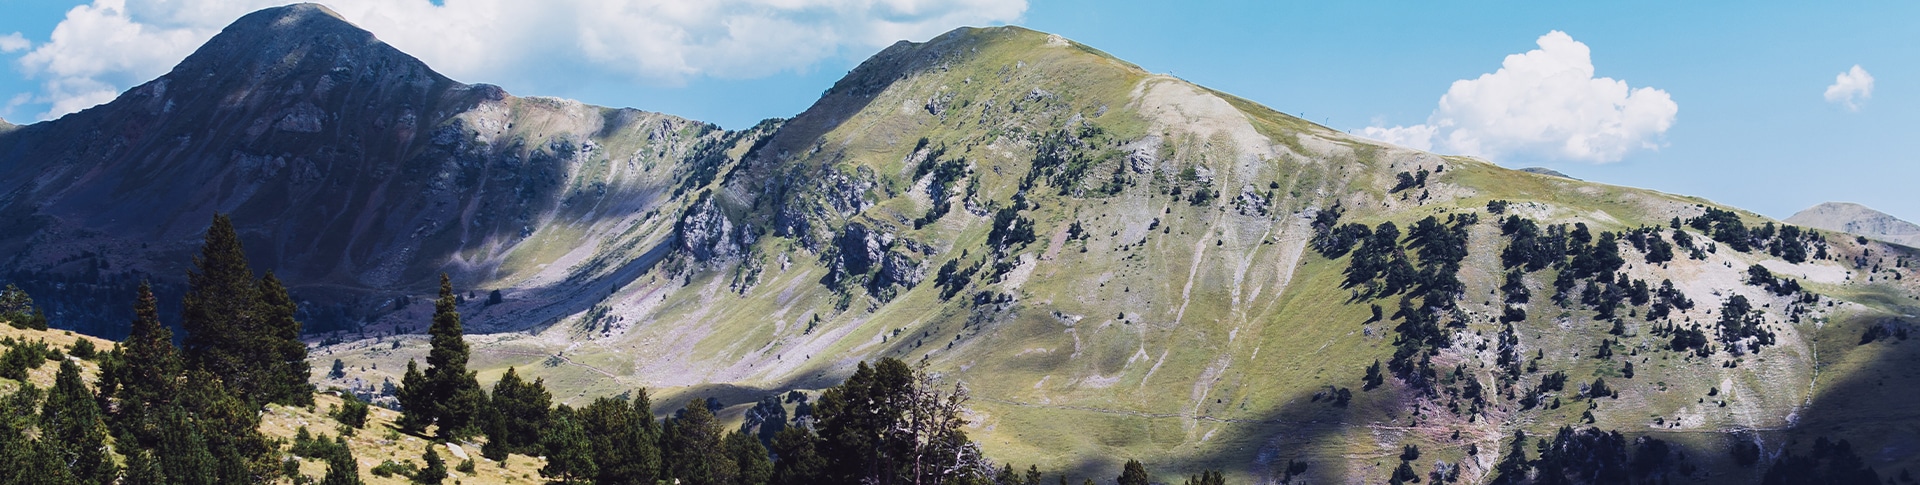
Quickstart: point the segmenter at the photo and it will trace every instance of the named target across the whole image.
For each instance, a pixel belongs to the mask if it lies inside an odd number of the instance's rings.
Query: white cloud
[[[1837,75],[1834,83],[1826,88],[1824,96],[1827,101],[1841,104],[1851,111],[1858,111],[1859,103],[1863,102],[1871,97],[1875,81],[1872,75],[1857,64],[1848,70]]]
[[[1588,46],[1557,30],[1538,38],[1538,49],[1507,56],[1498,71],[1454,82],[1424,125],[1386,127],[1371,127],[1362,131],[1367,136],[1417,149],[1421,144],[1446,151],[1496,159],[1516,155],[1605,163],[1617,161],[1633,150],[1658,149],[1660,137],[1673,125],[1679,108],[1667,92],[1649,87],[1630,88],[1625,81],[1596,76]]]
[[[452,77],[471,82],[498,82],[554,74],[557,66],[581,77],[610,76],[659,84],[675,84],[699,77],[747,78],[806,69],[823,59],[847,52],[882,47],[901,39],[922,40],[959,26],[1014,21],[1026,11],[1026,0],[555,0],[536,2],[509,0],[463,0],[436,5],[428,0],[333,0],[327,5],[349,20]],[[97,0],[70,10],[49,39],[18,60],[23,71],[43,83],[33,102],[50,107],[42,118],[55,117],[112,98],[113,93],[161,74],[238,17],[255,10],[280,4],[282,0]]]
[[[1423,151],[1432,150],[1432,142],[1438,129],[1430,125],[1420,124],[1411,126],[1397,126],[1389,128],[1377,127],[1367,127],[1362,130],[1362,135],[1369,138],[1386,142],[1405,147]]]
[[[31,46],[31,42],[26,39],[20,32],[14,32],[0,37],[0,53],[10,53],[24,50]]]

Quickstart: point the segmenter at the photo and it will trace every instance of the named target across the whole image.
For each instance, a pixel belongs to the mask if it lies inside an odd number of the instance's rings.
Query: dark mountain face
[[[676,164],[697,144],[716,145],[723,134],[710,125],[630,110],[607,110],[558,101],[514,99],[495,86],[456,83],[318,5],[304,4],[258,11],[239,19],[164,76],[129,90],[115,101],[58,119],[0,133],[0,253],[11,281],[57,281],[78,286],[41,292],[71,326],[111,335],[121,304],[95,309],[144,277],[165,287],[179,279],[213,213],[232,213],[257,270],[273,270],[316,304],[309,308],[325,327],[356,319],[378,300],[424,288],[442,270],[470,280],[495,271],[505,250],[553,217],[565,218],[583,186],[595,197],[616,195],[628,213],[650,203],[643,186],[623,193],[608,192],[607,180],[581,180],[578,165],[606,157],[608,139],[639,138],[646,147],[621,156]],[[570,121],[516,128],[521,115],[555,115]],[[464,252],[461,264],[450,264],[452,254]],[[64,297],[92,292],[99,298]]]

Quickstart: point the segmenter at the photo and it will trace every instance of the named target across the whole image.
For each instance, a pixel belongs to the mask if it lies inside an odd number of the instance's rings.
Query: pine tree
[[[221,483],[255,483],[268,480],[279,471],[273,455],[273,445],[259,432],[260,414],[257,406],[242,400],[224,386],[223,382],[209,372],[201,370],[189,371],[182,388],[178,406],[189,411],[205,441],[207,450],[214,458],[215,479]]]
[[[326,474],[318,484],[322,485],[363,485],[357,461],[353,456],[344,436],[337,438],[337,444],[327,458],[328,468]]]
[[[4,289],[0,289],[0,321],[5,321],[16,328],[36,330],[47,330],[47,320],[44,314],[33,302],[30,296],[24,291],[12,284],[8,284]]]
[[[79,366],[71,360],[63,360],[52,388],[42,408],[41,419],[41,439],[48,442],[59,454],[60,459],[80,483],[107,485],[113,482],[118,473],[107,449],[105,425],[91,391],[81,379]]]
[[[413,433],[420,432],[434,421],[435,409],[431,387],[423,374],[419,371],[416,361],[409,359],[406,371],[403,375],[401,386],[396,390],[396,397],[401,407],[402,415],[397,424],[402,430]]]
[[[1130,460],[1123,466],[1123,472],[1117,479],[1118,485],[1150,485],[1150,479],[1142,463],[1136,460]]]
[[[1213,470],[1204,470],[1201,475],[1191,477],[1186,481],[1186,485],[1225,485],[1224,477],[1221,472]]]
[[[912,369],[896,359],[887,358],[870,366],[864,362],[858,364],[853,375],[840,385],[823,392],[815,409],[821,454],[828,458],[827,480],[850,483],[869,480],[887,482],[896,480],[910,460],[905,455],[904,444],[885,439],[894,435],[893,429],[902,419],[914,379]]]
[[[724,485],[733,483],[738,476],[737,463],[726,454],[722,442],[722,430],[714,416],[701,400],[695,399],[689,401],[685,409],[665,430],[661,446],[667,471],[665,478],[678,480],[685,485]]]
[[[428,443],[422,458],[426,465],[412,476],[414,482],[418,483],[439,485],[447,478],[448,474],[444,461],[433,447],[433,443]]]
[[[0,399],[0,470],[10,471],[0,475],[0,485],[27,484],[27,479],[42,460],[35,442],[29,439],[29,431],[36,425],[34,410],[41,399],[41,391],[29,382],[23,382],[14,392]]]
[[[187,334],[184,342],[186,363],[193,369],[207,370],[241,395],[251,399],[263,385],[261,369],[251,365],[251,355],[258,350],[259,291],[237,235],[227,215],[216,214],[205,238],[200,255],[193,259],[195,269],[188,272],[189,289],[183,300],[183,327]]]
[[[732,483],[744,485],[766,485],[771,478],[773,467],[767,450],[754,435],[736,431],[728,433],[723,441],[726,453],[733,461],[738,471],[737,479]]]
[[[492,460],[504,460],[509,453],[533,455],[539,454],[540,441],[539,432],[545,424],[552,398],[544,386],[544,381],[525,382],[518,374],[516,368],[510,367],[494,387],[483,426],[488,440],[482,449],[483,455]],[[608,430],[589,426],[599,431]],[[596,438],[600,438],[602,433],[596,433]]]
[[[1514,484],[1525,483],[1527,479],[1527,473],[1531,466],[1526,455],[1526,436],[1522,430],[1516,430],[1507,453],[1496,466],[1496,477],[1489,483],[1498,484]]]
[[[596,474],[597,468],[592,455],[591,444],[574,410],[563,403],[550,413],[547,430],[542,435],[548,463],[540,469],[541,476],[555,479],[562,483],[585,482]]]
[[[152,449],[161,471],[170,483],[201,485],[210,485],[216,483],[215,456],[211,453],[204,435],[181,406],[176,403],[170,403],[158,410],[151,418],[157,430],[157,443]]]
[[[600,484],[650,484],[656,481],[659,465],[658,432],[651,420],[651,411],[641,411],[651,404],[641,404],[648,399],[643,388],[632,405],[615,398],[602,397],[577,412],[577,416],[585,429],[593,430],[589,437],[594,461],[598,469],[593,481]],[[496,408],[500,400],[497,396],[494,400]]]
[[[779,485],[794,485],[820,483],[824,481],[824,475],[827,464],[825,458],[818,453],[818,439],[809,428],[802,426],[792,426],[777,433],[771,451],[780,458],[775,463],[771,483]]]
[[[106,360],[103,366],[101,392],[103,398],[110,398],[118,402],[110,416],[115,435],[121,441],[137,439],[141,446],[150,447],[158,443],[153,434],[136,431],[140,424],[149,422],[147,417],[157,408],[173,401],[177,391],[177,383],[182,371],[181,356],[172,341],[172,333],[158,320],[157,301],[148,284],[143,282],[139,288],[135,308],[135,316],[130,333],[118,350],[119,357]]]
[[[294,318],[298,308],[285,287],[270,270],[259,282],[259,313],[264,320],[263,333],[258,353],[266,375],[262,397],[268,402],[297,406],[307,406],[313,403],[313,387],[309,382],[312,370],[307,358],[307,347],[299,338],[303,324]]]
[[[157,461],[147,449],[131,447],[125,453],[126,461],[122,484],[128,485],[161,485],[168,482]]]
[[[461,319],[456,307],[457,302],[449,277],[442,273],[440,293],[430,330],[431,345],[424,374],[430,398],[426,401],[433,407],[433,423],[439,426],[438,435],[448,438],[464,438],[477,433],[486,398],[477,381],[476,374],[467,370],[470,349],[464,340]]]

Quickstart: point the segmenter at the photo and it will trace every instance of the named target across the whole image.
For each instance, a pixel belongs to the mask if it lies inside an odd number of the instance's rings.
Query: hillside
[[[1920,247],[1920,226],[1858,204],[1837,202],[1829,202],[1820,204],[1799,212],[1786,219],[1788,223],[1832,231],[1849,233],[1911,247]]]
[[[585,289],[529,283],[630,273],[660,237],[644,230],[683,189],[713,176],[710,166],[763,130],[735,132],[663,114],[589,106],[568,100],[514,97],[493,86],[464,84],[448,79],[318,5],[306,4],[258,11],[236,21],[167,74],[129,90],[111,103],[0,134],[0,251],[8,277],[38,295],[69,327],[115,337],[130,316],[111,301],[131,292],[140,279],[153,279],[162,295],[176,295],[190,253],[214,212],[229,213],[238,221],[256,266],[273,269],[305,299],[310,330],[355,329],[371,317],[404,305],[407,296],[431,290],[441,271],[468,281],[508,280],[523,284],[525,299],[563,307]],[[580,248],[618,257],[619,265],[584,268]]]
[[[277,269],[319,325],[314,368],[342,360],[347,377],[315,381],[374,396],[426,349],[425,280],[444,270],[470,295],[462,305],[483,385],[513,366],[571,404],[648,386],[663,410],[714,397],[737,415],[765,395],[835,386],[861,361],[896,356],[968,387],[975,424],[967,432],[1000,462],[1105,479],[1130,457],[1145,461],[1160,482],[1218,468],[1233,482],[1386,482],[1407,444],[1424,451],[1409,465],[1479,484],[1494,476],[1515,432],[1550,441],[1564,425],[1618,432],[1629,451],[1655,439],[1669,447],[1649,473],[1677,481],[1756,481],[1766,466],[1738,463],[1728,450],[1751,443],[1770,457],[1807,452],[1815,438],[1846,439],[1884,478],[1916,465],[1913,346],[1900,344],[1920,313],[1914,249],[1797,228],[1696,198],[1510,170],[1479,160],[1407,150],[1349,136],[1171,76],[1159,75],[1062,37],[1015,27],[960,29],[922,43],[897,42],[853,70],[804,113],[740,133],[649,112],[604,109],[450,82],[396,52],[313,5],[252,13],[168,75],[94,110],[0,134],[7,220],[23,225],[0,245],[17,249],[9,277],[119,282],[178,273],[211,211],[231,211],[257,267]],[[265,24],[284,30],[280,64],[229,63],[261,74],[189,66],[260,36]],[[338,162],[320,178],[294,184],[297,169],[242,173],[237,153],[288,153],[286,168],[323,157]],[[195,95],[156,93],[196,72],[269,82]],[[363,55],[313,55],[340,38],[389,62],[342,65]],[[270,92],[246,107],[215,95]],[[349,74],[361,89],[316,89]],[[388,103],[359,97],[410,85]],[[297,117],[304,95],[326,116]],[[109,143],[81,142],[104,133],[129,133]],[[115,151],[122,144],[189,149]],[[192,108],[219,114],[169,117]]]

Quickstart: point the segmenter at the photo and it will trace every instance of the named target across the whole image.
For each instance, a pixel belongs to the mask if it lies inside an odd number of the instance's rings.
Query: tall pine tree
[[[456,307],[457,302],[449,277],[442,273],[439,299],[430,329],[431,345],[424,374],[428,395],[427,405],[432,407],[433,423],[439,427],[438,435],[448,438],[465,438],[478,433],[481,415],[486,405],[486,398],[477,381],[476,373],[466,370],[470,349],[464,340],[461,319]]]
[[[116,358],[104,359],[100,393],[102,400],[111,400],[115,405],[102,407],[110,410],[109,422],[115,438],[122,443],[134,442],[141,447],[151,448],[158,445],[159,439],[155,416],[161,407],[168,405],[175,399],[182,370],[181,357],[172,340],[172,333],[159,320],[156,300],[149,285],[143,282],[139,288],[135,308],[135,315],[130,334],[116,350]]]
[[[205,238],[200,255],[193,259],[195,269],[188,272],[189,289],[183,300],[183,327],[186,331],[185,356],[189,367],[210,372],[245,401],[257,405],[268,403],[295,404],[310,403],[312,398],[305,361],[305,346],[297,340],[301,326],[293,318],[294,306],[277,280],[256,281],[248,264],[240,241],[228,216],[216,214]],[[272,291],[273,295],[263,295],[263,289]]]
[[[303,324],[294,318],[298,308],[285,287],[272,271],[268,271],[259,284],[259,313],[263,319],[261,346],[256,351],[261,354],[259,364],[266,366],[267,379],[262,390],[265,401],[296,406],[312,405],[314,388],[309,382],[312,373],[305,343],[299,339]]]

